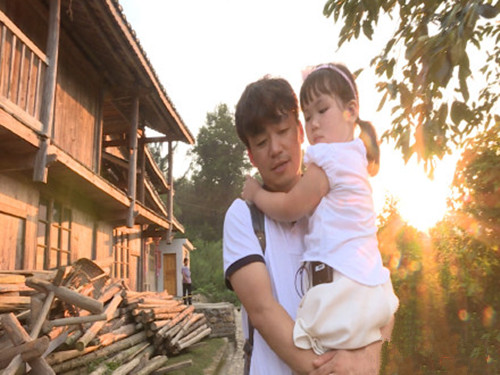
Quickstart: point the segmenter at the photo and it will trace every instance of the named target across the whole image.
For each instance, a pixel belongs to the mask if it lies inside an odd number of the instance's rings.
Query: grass
[[[192,360],[193,364],[189,367],[169,372],[169,375],[203,375],[205,369],[217,365],[213,363],[218,352],[222,349],[225,344],[225,338],[214,338],[212,339],[208,339],[187,349],[177,356],[169,357],[167,365],[171,365],[188,360]]]

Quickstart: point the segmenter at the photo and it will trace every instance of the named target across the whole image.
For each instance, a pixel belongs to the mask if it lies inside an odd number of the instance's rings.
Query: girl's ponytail
[[[364,144],[367,151],[368,169],[370,176],[374,176],[378,173],[380,165],[380,150],[378,141],[376,131],[374,127],[370,122],[364,121],[358,118],[357,123],[361,129],[361,133],[359,137],[361,138]]]

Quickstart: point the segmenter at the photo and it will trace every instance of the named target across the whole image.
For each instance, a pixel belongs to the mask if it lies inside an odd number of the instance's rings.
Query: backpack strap
[[[265,255],[266,242],[265,233],[265,220],[263,212],[258,208],[255,204],[247,202],[250,212],[252,221],[252,225],[256,236],[260,244],[263,255]],[[244,347],[243,346],[245,360],[244,371],[245,375],[249,374],[250,368],[250,362],[253,348],[253,344],[254,328],[251,323],[248,317],[248,325],[249,337],[245,340]]]
[[[265,223],[264,214],[255,204],[247,202],[251,215],[253,228],[256,235],[259,241],[262,250],[263,256],[265,253],[266,242],[265,233]]]

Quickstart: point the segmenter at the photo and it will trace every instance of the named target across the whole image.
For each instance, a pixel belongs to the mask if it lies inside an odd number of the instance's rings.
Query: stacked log
[[[94,375],[109,373],[109,366],[114,367],[113,374],[163,374],[173,367],[167,364],[168,356],[173,356],[209,335],[210,331],[204,314],[195,313],[192,306],[188,306],[164,292],[135,292],[130,290],[120,281],[114,281],[98,272],[82,279],[82,267],[67,267],[59,269],[53,276],[34,274],[0,276],[0,368],[0,375],[16,374],[23,368],[31,374],[73,374],[90,373]],[[3,302],[4,297],[26,297],[28,300],[19,300],[15,303]],[[13,293],[26,294],[2,296],[3,290]]]

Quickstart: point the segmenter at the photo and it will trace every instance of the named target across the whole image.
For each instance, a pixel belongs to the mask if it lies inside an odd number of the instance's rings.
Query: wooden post
[[[42,137],[40,141],[40,147],[37,153],[35,160],[33,176],[32,180],[47,183],[47,152],[52,132],[53,116],[54,110],[55,94],[57,81],[58,59],[60,24],[60,16],[61,0],[50,0],[49,21],[47,43],[47,56],[49,64],[45,73],[42,98],[41,111],[40,118],[43,126],[42,133]]]
[[[146,175],[145,160],[146,160],[145,153],[146,143],[140,141],[139,146],[138,162],[139,170],[139,175],[137,191],[137,198],[140,202],[145,203],[145,173]],[[142,136],[144,137],[144,133]]]
[[[137,156],[138,140],[137,135],[139,120],[139,97],[136,95],[133,100],[132,116],[131,129],[130,127],[129,138],[130,142],[129,147],[128,190],[128,195],[130,202],[127,219],[127,227],[131,228],[134,226],[135,216],[136,186]]]
[[[170,188],[168,196],[168,205],[167,209],[168,213],[168,218],[170,222],[169,227],[167,232],[167,236],[166,240],[168,244],[170,244],[172,235],[173,219],[173,199],[174,195],[173,178],[173,150],[172,141],[168,141],[168,184]]]

